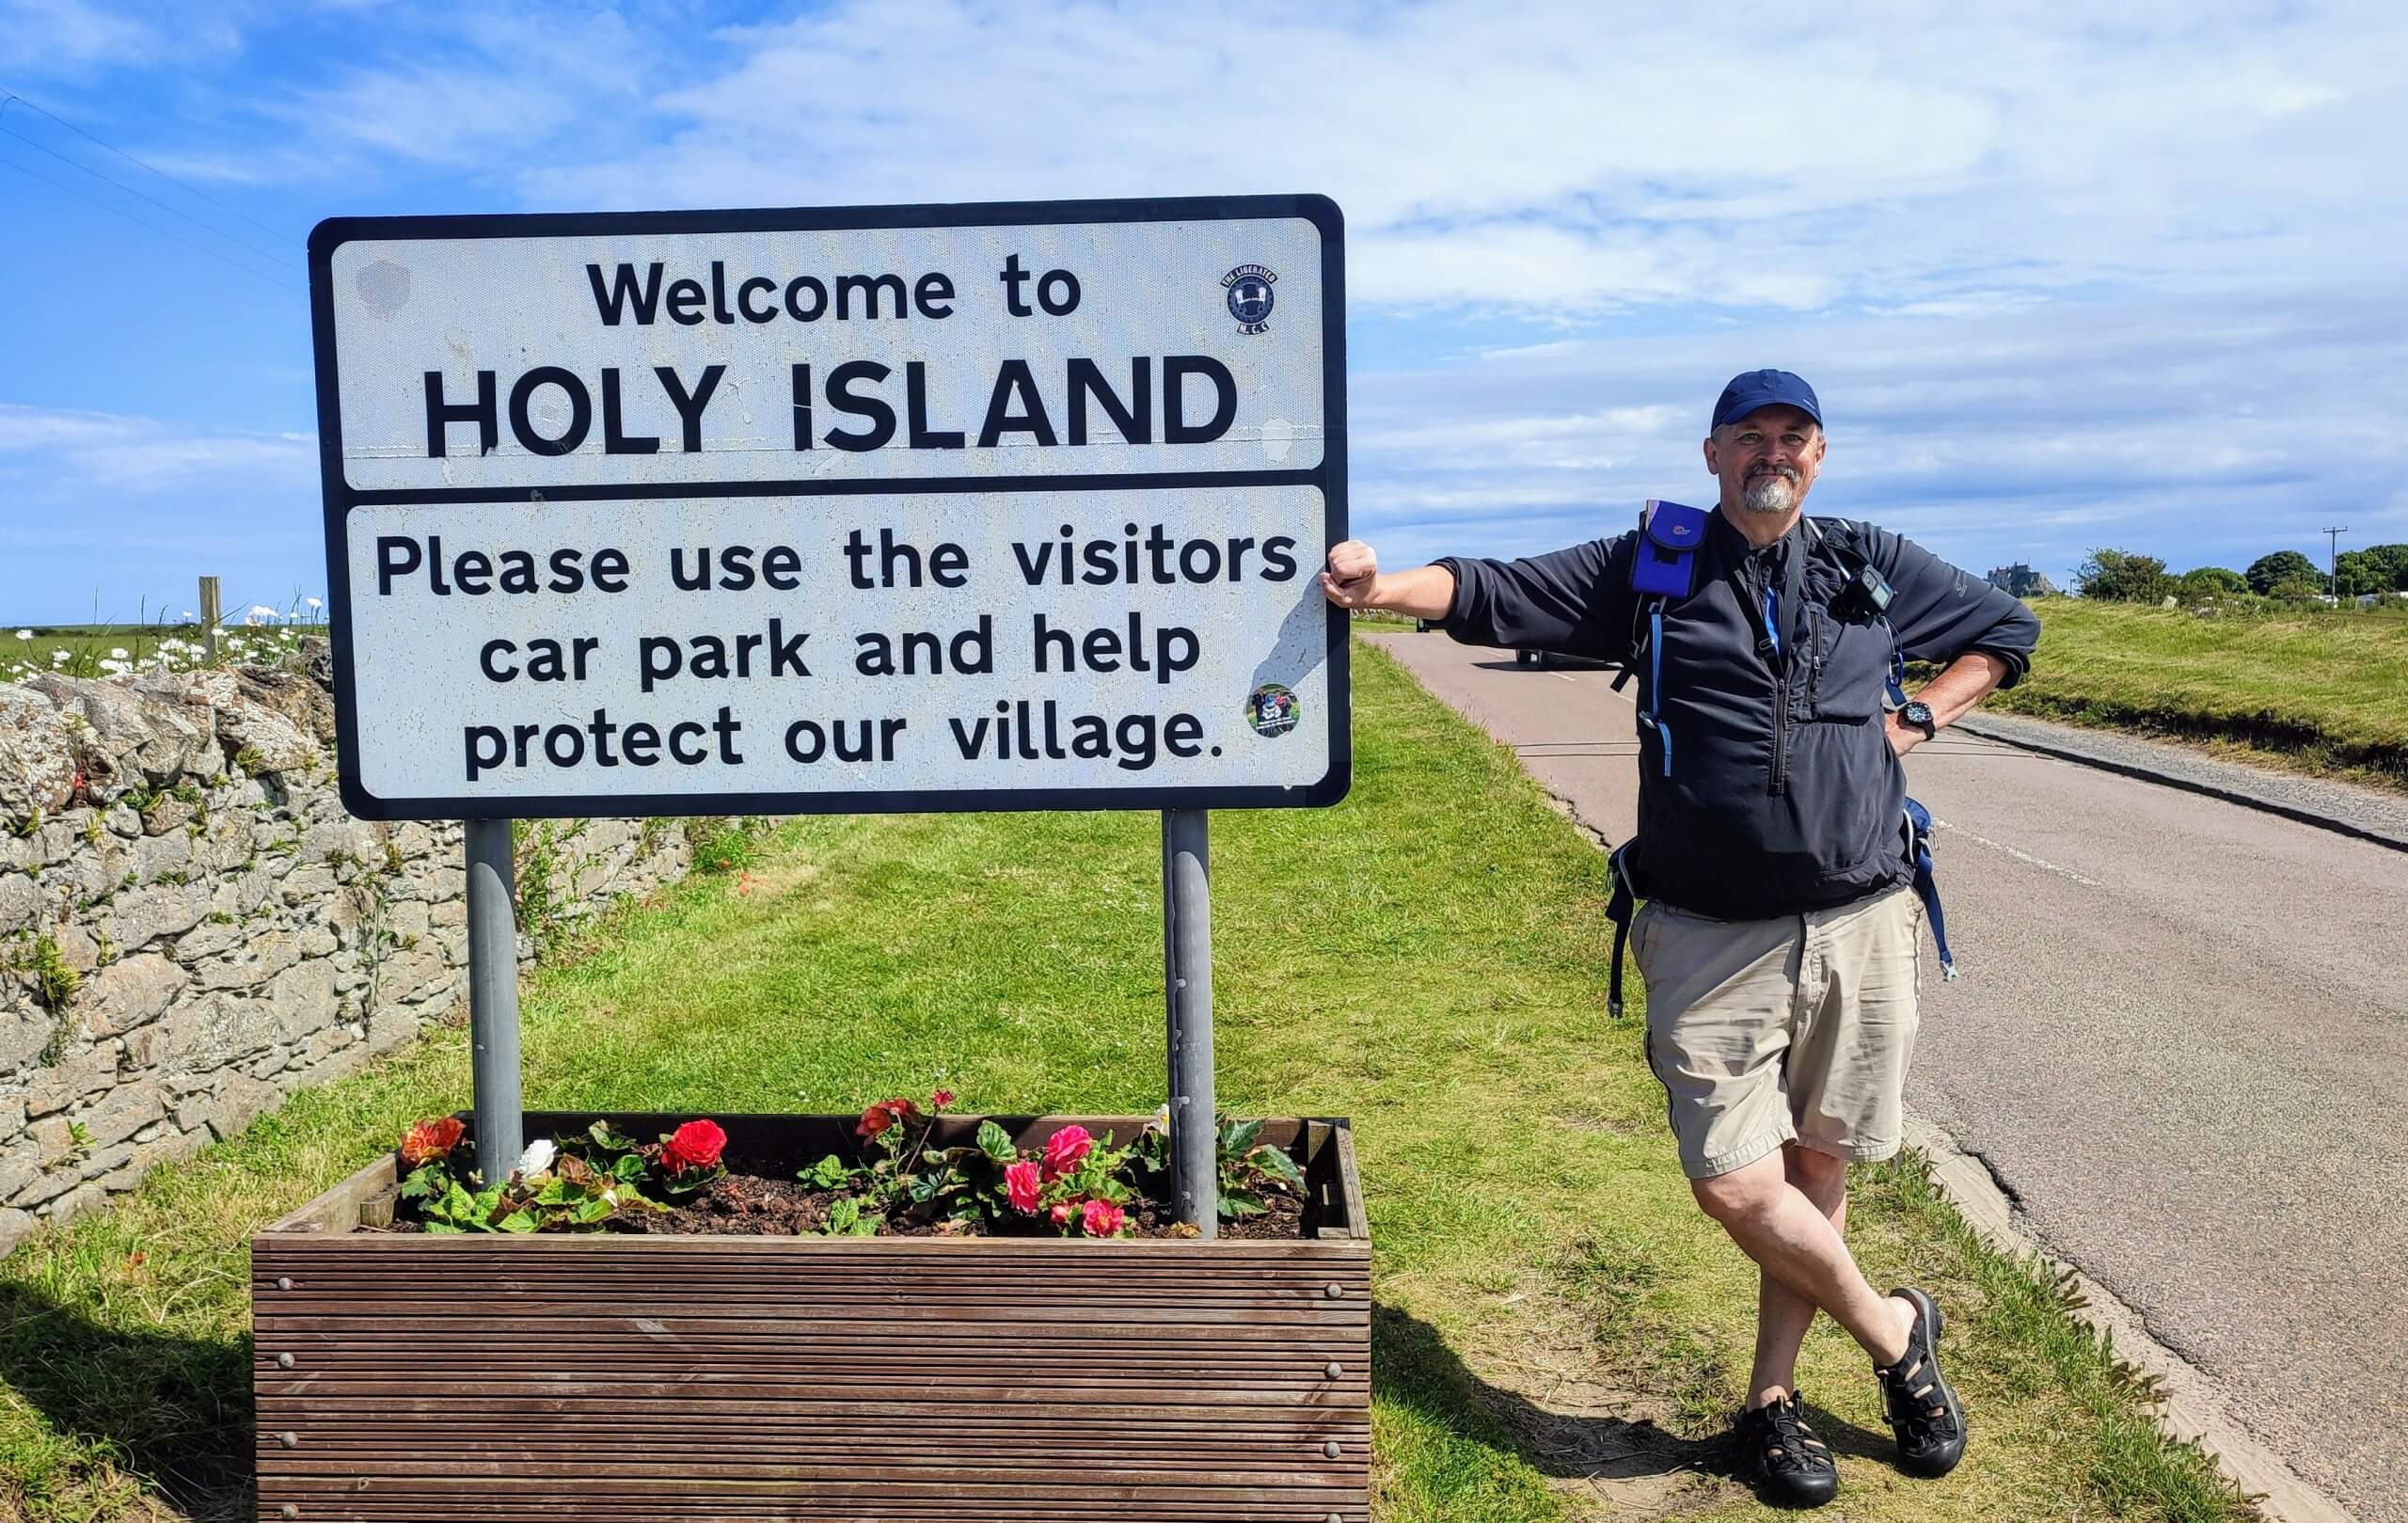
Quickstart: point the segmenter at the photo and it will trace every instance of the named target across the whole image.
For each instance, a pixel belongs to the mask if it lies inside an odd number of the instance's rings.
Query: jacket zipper
[[[1786,755],[1790,690],[1797,660],[1795,643],[1781,642],[1776,633],[1773,637],[1775,655],[1770,664],[1774,689],[1772,704],[1773,717],[1772,754],[1768,794],[1774,797],[1785,793]]]

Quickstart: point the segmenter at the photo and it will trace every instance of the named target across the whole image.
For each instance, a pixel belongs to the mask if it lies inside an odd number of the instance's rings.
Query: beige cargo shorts
[[[1904,1080],[1918,1025],[1917,997],[1923,910],[1912,890],[1902,889],[1835,909],[1757,921],[1719,921],[1649,901],[1633,922],[1632,944],[1645,986],[1649,1064],[1668,1092],[1670,1119],[1685,1173],[1693,1180],[1726,1173],[1763,1158],[1791,1141],[1840,1158],[1867,1162],[1891,1157],[1902,1144]]]

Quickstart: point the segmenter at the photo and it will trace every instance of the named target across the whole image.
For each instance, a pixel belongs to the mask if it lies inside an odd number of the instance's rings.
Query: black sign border
[[[1197,485],[1310,484],[1322,490],[1328,543],[1347,538],[1343,216],[1324,195],[1294,195],[629,213],[332,217],[317,224],[308,245],[338,738],[338,785],[346,809],[356,817],[382,821],[501,818],[1328,807],[1343,800],[1351,785],[1351,643],[1344,611],[1325,610],[1328,771],[1304,786],[1180,786],[896,790],[859,793],[732,792],[594,796],[542,795],[496,800],[380,797],[368,793],[357,772],[359,736],[354,674],[346,519],[361,505],[720,496],[779,497],[973,491],[1017,492]],[[351,241],[951,228],[1302,217],[1321,231],[1323,453],[1311,470],[1173,472],[1005,478],[952,477],[847,482],[752,482],[706,485],[354,490],[343,470],[330,263],[335,248]]]

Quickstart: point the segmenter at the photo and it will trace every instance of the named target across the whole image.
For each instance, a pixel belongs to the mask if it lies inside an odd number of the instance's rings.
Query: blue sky
[[[1753,11],[1712,8],[1127,4],[500,7],[358,3],[103,6],[72,0],[0,0],[0,621],[52,622],[189,607],[197,573],[223,576],[230,606],[324,593],[302,239],[323,215],[1323,191],[1349,214],[1354,526],[1389,563],[1545,548],[1626,526],[1645,496],[1707,497],[1697,444],[1715,391],[1734,370],[1781,364],[1817,384],[1833,437],[1814,507],[1884,521],[1974,570],[2024,559],[2060,577],[2098,544],[2235,567],[2268,550],[2408,540],[2408,431],[2392,383],[2408,372],[2408,197],[2400,169],[2408,16],[2395,6],[1910,6]]]

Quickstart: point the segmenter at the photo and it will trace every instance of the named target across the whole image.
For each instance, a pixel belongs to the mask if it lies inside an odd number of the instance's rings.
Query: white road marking
[[[1935,827],[1954,832],[1977,844],[2086,886],[2101,887],[2098,881],[2073,870],[2034,856],[2017,849],[1967,831],[1935,816],[1933,821]]]
[[[1549,674],[1557,677],[1559,679],[1573,683],[1576,680],[1572,674],[1560,673],[1550,673]]]

